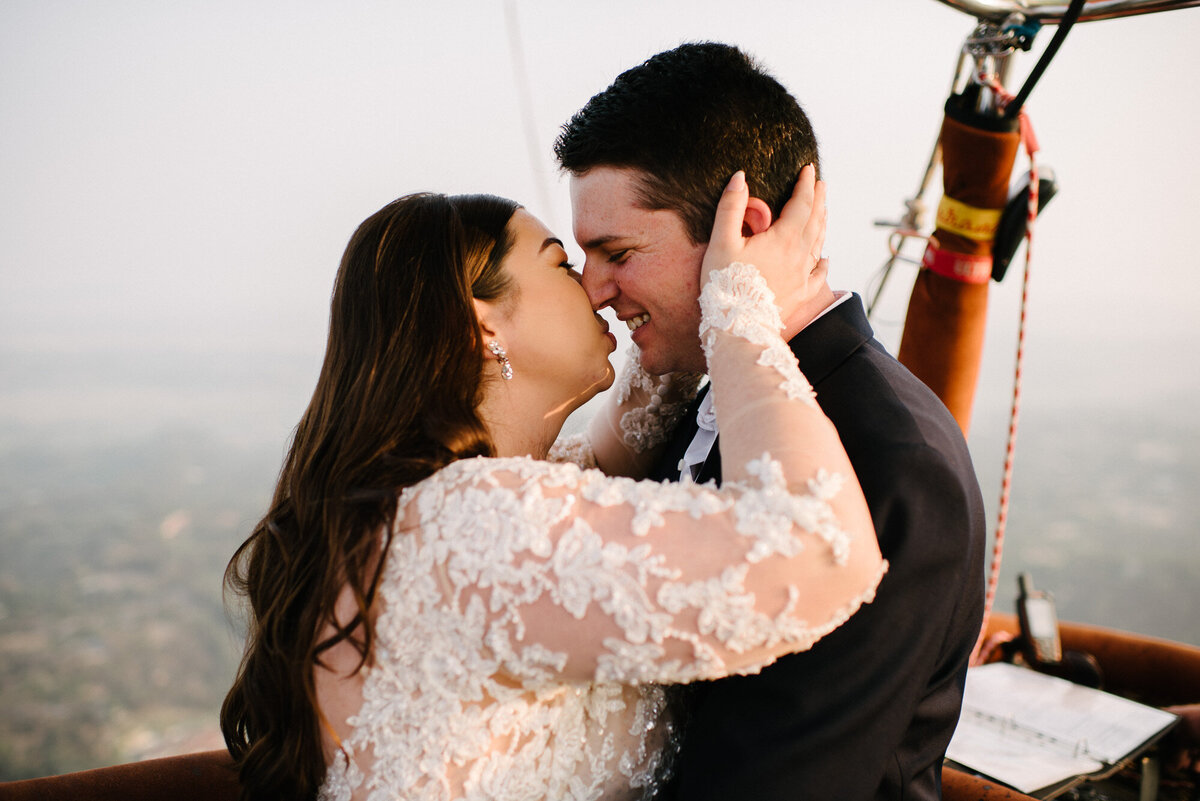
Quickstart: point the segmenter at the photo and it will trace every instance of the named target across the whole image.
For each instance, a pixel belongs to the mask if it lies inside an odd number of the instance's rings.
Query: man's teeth
[[[642,325],[649,321],[650,317],[649,313],[644,313],[638,316],[628,319],[626,323],[630,331],[634,331]]]

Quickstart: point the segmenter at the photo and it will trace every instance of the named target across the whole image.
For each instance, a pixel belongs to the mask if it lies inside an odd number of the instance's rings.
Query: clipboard
[[[947,759],[966,770],[977,773],[1039,798],[1048,800],[1084,780],[1104,778],[1141,754],[1177,722],[1178,715],[1009,663],[995,663],[969,669],[960,720],[947,752]]]

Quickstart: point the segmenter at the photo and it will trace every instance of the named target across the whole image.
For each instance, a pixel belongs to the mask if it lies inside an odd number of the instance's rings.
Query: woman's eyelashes
[[[582,276],[580,272],[575,269],[575,265],[571,261],[564,260],[559,266],[566,270],[569,276],[582,285]]]

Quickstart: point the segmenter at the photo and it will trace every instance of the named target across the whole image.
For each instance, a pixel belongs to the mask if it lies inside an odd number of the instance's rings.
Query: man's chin
[[[664,369],[654,355],[650,354],[644,350],[640,352],[639,363],[643,371],[650,375],[657,376],[666,374],[672,371],[668,368]]]
[[[646,373],[657,376],[678,372],[707,373],[707,366],[702,354],[698,358],[688,359],[676,354],[663,354],[650,350],[642,349],[639,356],[639,364]]]

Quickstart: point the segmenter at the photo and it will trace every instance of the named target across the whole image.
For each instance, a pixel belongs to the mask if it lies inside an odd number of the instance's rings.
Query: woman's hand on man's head
[[[816,168],[808,164],[802,170],[791,197],[776,220],[771,221],[769,207],[760,199],[750,197],[743,171],[734,174],[719,200],[709,244],[702,264],[701,287],[705,284],[711,271],[723,269],[733,262],[754,264],[776,296],[776,302],[785,321],[810,300],[825,286],[829,262],[821,257],[826,228],[825,183],[816,179]]]

